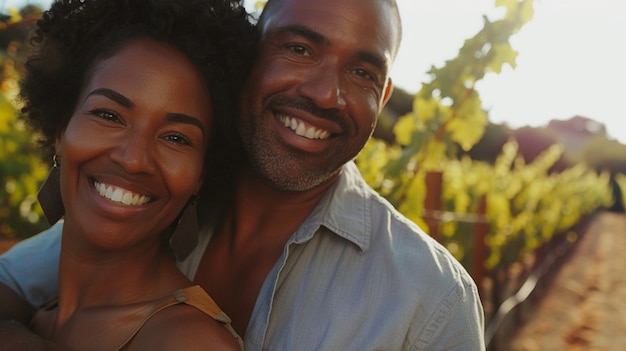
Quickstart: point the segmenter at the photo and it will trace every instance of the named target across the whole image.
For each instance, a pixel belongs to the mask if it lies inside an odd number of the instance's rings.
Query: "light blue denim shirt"
[[[345,166],[339,180],[318,205],[315,210],[285,245],[283,253],[265,280],[259,295],[245,335],[245,350],[342,350],[366,351],[372,350],[484,350],[484,322],[483,311],[475,284],[467,272],[449,253],[365,184],[353,162]],[[48,249],[43,251],[26,241],[0,258],[0,280],[7,283],[35,304],[47,300],[41,297],[41,291],[53,293],[56,261],[58,257],[59,224],[44,235]],[[189,276],[193,276],[211,234],[207,230],[195,252],[180,266]],[[39,256],[35,264],[46,266],[41,278],[36,268],[25,269],[19,262],[29,255]],[[38,281],[46,281],[46,290],[38,286]]]
[[[45,231],[18,243],[0,257],[0,281],[10,287],[32,305],[36,307],[48,302],[57,296],[58,288],[58,269],[60,252],[61,236],[63,225],[63,219]]]

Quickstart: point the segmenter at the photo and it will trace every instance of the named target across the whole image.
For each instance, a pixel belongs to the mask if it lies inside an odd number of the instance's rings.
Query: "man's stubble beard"
[[[290,150],[288,155],[281,155],[274,151],[281,146],[260,133],[258,128],[253,128],[249,122],[243,123],[240,120],[239,127],[241,138],[251,170],[267,185],[277,190],[298,192],[310,190],[320,185],[338,173],[343,164],[332,166],[333,161],[326,162],[323,167],[311,168],[316,167],[307,160],[311,156],[294,149]],[[253,116],[252,112],[248,112],[248,116]]]

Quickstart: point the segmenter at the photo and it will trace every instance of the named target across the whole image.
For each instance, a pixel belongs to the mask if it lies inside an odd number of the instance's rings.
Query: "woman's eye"
[[[167,135],[163,138],[166,140],[173,143],[183,145],[191,145],[191,144],[188,139],[181,135],[177,134],[169,134],[171,135]]]
[[[121,121],[117,114],[114,113],[106,110],[101,110],[98,109],[91,111],[91,113],[105,120],[115,122]]]

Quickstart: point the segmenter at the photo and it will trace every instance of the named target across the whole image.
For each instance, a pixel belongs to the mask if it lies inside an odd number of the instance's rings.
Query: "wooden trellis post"
[[[439,242],[440,237],[439,232],[439,226],[440,222],[439,219],[429,214],[435,213],[441,210],[442,179],[443,172],[427,172],[426,177],[426,197],[424,207],[426,211],[429,215],[424,218],[429,228],[429,235]]]

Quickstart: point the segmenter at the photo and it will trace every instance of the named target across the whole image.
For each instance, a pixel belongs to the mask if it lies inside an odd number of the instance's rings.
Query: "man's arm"
[[[58,290],[58,269],[61,241],[61,234],[63,225],[62,221],[45,231],[18,243],[0,257],[0,282],[8,287],[31,306],[35,308],[57,296]],[[0,311],[11,309],[10,305],[5,307],[4,296],[0,294]]]
[[[62,227],[62,223],[57,223],[55,226],[31,238],[17,244],[7,252],[0,256],[0,344],[3,350],[9,351],[16,350],[67,350],[66,348],[50,343],[40,338],[31,331],[29,325],[36,307],[56,296],[58,288],[58,265],[60,250],[60,242]]]
[[[7,285],[0,283],[0,344],[4,350],[45,350],[45,342],[33,333],[28,326],[34,310],[31,305],[24,300]]]
[[[72,351],[69,348],[50,342],[39,337],[25,324],[13,318],[16,315],[10,315],[0,312],[0,343],[2,351]],[[5,285],[0,283],[0,302],[4,303],[13,302],[21,306],[20,307],[11,309],[10,314],[16,313],[21,314],[20,318],[29,317],[32,313],[32,309],[28,303],[23,300],[9,288]],[[9,297],[12,300],[4,300]],[[25,311],[20,309],[25,307]]]
[[[431,326],[430,330],[438,330],[437,336],[417,349],[460,351],[485,351],[484,330],[484,313],[479,295],[476,287],[469,277],[466,275],[464,284],[460,284],[445,298],[440,311],[442,317]],[[435,329],[431,328],[436,325]]]
[[[20,296],[5,284],[0,283],[0,323],[9,320],[23,324],[24,326],[28,326],[34,314],[34,308]]]

